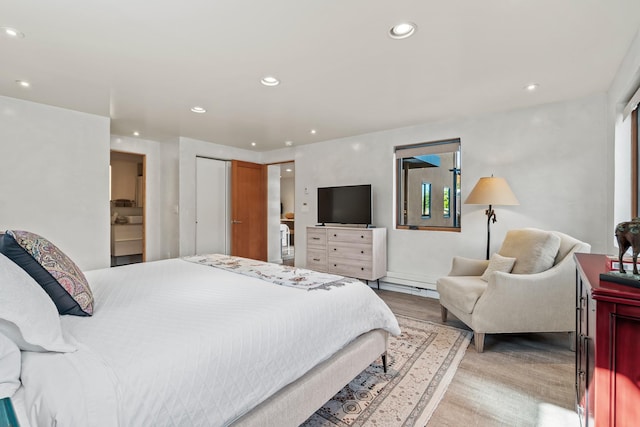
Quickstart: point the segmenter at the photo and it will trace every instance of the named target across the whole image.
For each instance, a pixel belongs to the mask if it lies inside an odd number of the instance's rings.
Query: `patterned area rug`
[[[388,351],[388,372],[384,373],[380,360],[371,365],[353,380],[312,416],[301,425],[305,427],[364,426],[374,427],[411,426],[425,426],[445,392],[470,342],[471,332],[401,316],[397,316],[402,332],[399,337],[390,337]]]

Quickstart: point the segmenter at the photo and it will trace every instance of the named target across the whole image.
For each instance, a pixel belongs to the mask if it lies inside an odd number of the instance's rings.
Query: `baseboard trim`
[[[381,279],[387,283],[401,285],[429,290],[436,291],[436,285],[437,277],[433,277],[394,272],[387,272],[387,275]]]
[[[423,287],[419,287],[401,284],[386,282],[382,280],[380,282],[380,290],[385,290],[404,293],[419,296],[437,299],[439,299],[439,293],[434,289],[427,289]],[[373,281],[369,281],[369,286],[374,289],[378,289],[377,283]]]

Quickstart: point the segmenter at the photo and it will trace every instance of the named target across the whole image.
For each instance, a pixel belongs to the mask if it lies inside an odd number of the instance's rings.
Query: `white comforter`
[[[389,309],[368,286],[360,283],[341,287],[308,291],[286,287],[206,266],[175,259],[93,271],[85,273],[95,296],[95,315],[89,318],[62,315],[63,332],[80,347],[78,352],[65,354],[23,352],[22,383],[16,401],[23,402],[32,426],[214,426],[227,425],[363,333],[376,328],[383,328],[394,334],[400,333],[397,321]]]

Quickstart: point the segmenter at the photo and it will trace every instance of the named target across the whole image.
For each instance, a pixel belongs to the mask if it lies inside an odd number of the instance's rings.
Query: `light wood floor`
[[[564,427],[579,425],[575,410],[574,383],[575,353],[570,350],[568,334],[562,333],[532,334],[512,334],[486,335],[484,353],[477,353],[472,342],[467,351],[449,388],[429,422],[428,427],[455,426],[478,426],[483,427],[506,426]],[[439,302],[435,299],[376,289],[379,296],[387,303],[394,313],[442,324]],[[447,325],[468,330],[470,329],[450,313]]]

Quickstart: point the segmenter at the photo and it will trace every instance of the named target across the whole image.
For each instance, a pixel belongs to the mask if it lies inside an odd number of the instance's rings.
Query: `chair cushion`
[[[482,274],[481,279],[488,282],[490,275],[494,272],[499,271],[509,273],[511,272],[513,268],[517,258],[509,257],[504,257],[498,254],[499,253],[494,253],[484,273]]]
[[[446,306],[450,306],[468,314],[472,313],[475,305],[480,296],[487,290],[488,283],[484,281],[478,276],[448,276],[437,279],[437,290],[440,296],[441,303]]]
[[[508,231],[501,248],[498,253],[502,256],[516,258],[512,273],[517,274],[531,274],[546,271],[554,265],[555,259],[559,249],[561,241],[560,237],[551,232],[532,228],[513,230]]]

